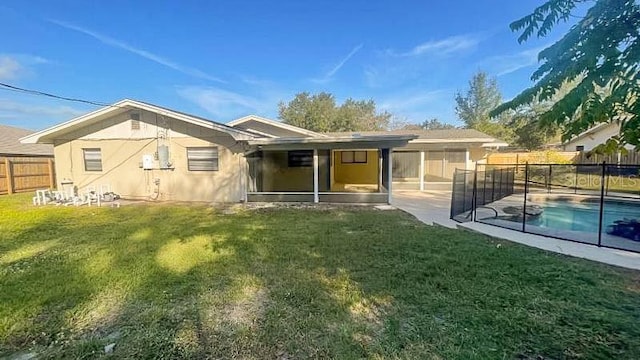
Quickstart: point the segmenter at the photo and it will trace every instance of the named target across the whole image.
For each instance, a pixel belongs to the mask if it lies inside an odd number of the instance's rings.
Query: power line
[[[114,107],[120,107],[115,105],[94,101],[76,98],[72,98],[53,94],[41,91],[23,88],[15,86],[0,82],[0,89],[18,92],[25,93],[33,95],[42,96],[67,101],[89,104],[91,105],[105,107],[103,106]]]

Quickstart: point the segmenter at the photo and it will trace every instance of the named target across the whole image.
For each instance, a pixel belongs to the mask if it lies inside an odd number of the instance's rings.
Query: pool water
[[[596,233],[599,231],[599,221],[600,211],[598,202],[587,202],[577,203],[557,201],[548,201],[540,204],[544,210],[540,217],[527,219],[526,223],[531,225],[548,228]],[[603,232],[608,225],[613,225],[614,221],[626,219],[635,219],[640,220],[640,203],[611,201],[604,204],[603,225]]]

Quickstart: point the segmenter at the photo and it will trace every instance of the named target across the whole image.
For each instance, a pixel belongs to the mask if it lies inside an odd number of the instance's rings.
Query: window
[[[365,151],[342,151],[341,154],[341,163],[345,164],[362,163],[367,163],[367,152]]]
[[[101,148],[90,148],[88,149],[83,149],[84,165],[86,171],[102,171],[102,165]]]
[[[140,128],[140,114],[138,113],[132,113],[130,114],[131,122],[131,130],[139,130]]]
[[[288,151],[288,167],[311,167],[313,164],[313,150],[301,150],[297,151]]]
[[[187,147],[187,151],[188,171],[218,171],[218,147]]]
[[[585,149],[584,145],[579,145],[577,146],[576,147],[576,151],[584,151],[584,147]]]

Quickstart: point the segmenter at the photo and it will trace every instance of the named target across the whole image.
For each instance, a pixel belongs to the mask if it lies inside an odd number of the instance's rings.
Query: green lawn
[[[32,207],[27,195],[0,197],[0,358],[33,351],[43,358],[92,358],[104,356],[103,345],[116,342],[114,355],[120,358],[211,358],[283,359],[314,358],[520,359],[597,358],[640,359],[640,274],[578,259],[569,258],[473,234],[423,225],[405,213],[361,208],[277,209],[245,210],[231,216],[204,206],[132,206],[113,208]]]

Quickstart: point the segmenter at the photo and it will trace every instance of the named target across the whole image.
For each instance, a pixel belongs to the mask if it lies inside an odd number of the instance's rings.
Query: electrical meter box
[[[142,158],[142,168],[145,170],[149,170],[153,169],[154,161],[154,156],[149,154],[145,154]]]

